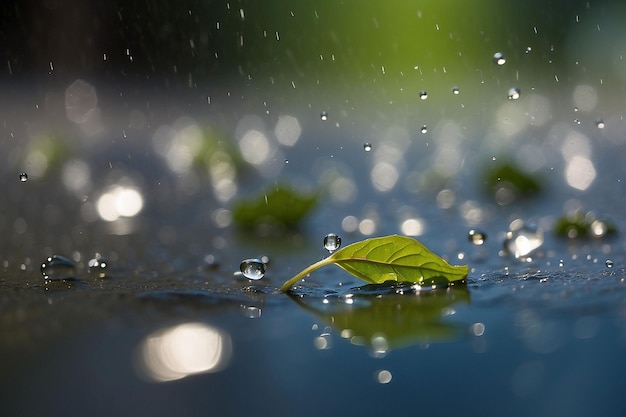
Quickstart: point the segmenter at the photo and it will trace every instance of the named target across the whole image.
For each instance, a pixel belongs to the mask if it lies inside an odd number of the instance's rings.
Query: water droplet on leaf
[[[506,62],[506,58],[503,53],[499,52],[496,52],[493,56],[493,62],[498,65],[500,66],[505,64]]]
[[[325,236],[323,241],[324,247],[327,250],[331,253],[337,250],[341,245],[341,237],[333,233],[330,233]]]
[[[28,180],[28,176],[27,173],[23,172],[21,174],[20,172],[19,178],[21,182],[26,182]]]
[[[58,255],[54,255],[47,258],[41,265],[41,272],[45,280],[50,281],[65,280],[75,278],[75,263],[68,258]]]
[[[258,259],[247,259],[242,261],[240,265],[240,270],[244,277],[253,280],[258,280],[264,277],[266,270],[266,265],[262,260]]]
[[[508,99],[511,100],[516,100],[520,98],[521,91],[520,90],[518,87],[511,87],[508,91]]]
[[[468,240],[473,244],[479,246],[484,244],[486,240],[487,236],[485,233],[473,229],[468,232]]]
[[[363,148],[366,152],[370,152],[372,149],[372,145],[369,143],[364,143]]]

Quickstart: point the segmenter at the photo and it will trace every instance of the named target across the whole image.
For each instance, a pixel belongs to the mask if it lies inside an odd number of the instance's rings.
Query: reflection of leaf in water
[[[351,294],[340,296],[335,295],[322,298],[302,297],[292,297],[295,302],[306,310],[312,312],[337,331],[343,337],[349,339],[352,344],[366,345],[373,349],[375,353],[384,353],[390,350],[420,344],[451,341],[462,336],[466,325],[450,320],[450,316],[454,305],[460,303],[469,303],[470,295],[465,286],[458,286],[447,289],[406,293],[413,291],[411,286],[393,283],[391,287],[393,293],[383,293],[390,288],[388,284],[378,285],[368,285],[358,288]]]

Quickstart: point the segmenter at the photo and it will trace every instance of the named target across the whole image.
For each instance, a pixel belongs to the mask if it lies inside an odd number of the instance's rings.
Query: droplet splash
[[[505,64],[506,62],[506,58],[504,54],[500,52],[496,52],[493,56],[493,62],[498,65],[501,66]]]
[[[337,250],[341,245],[341,237],[336,234],[332,233],[325,235],[323,242],[324,246],[324,248],[327,250],[331,253]]]
[[[511,100],[516,100],[520,98],[521,92],[519,88],[517,87],[511,87],[508,91],[508,99]]]
[[[486,240],[487,236],[486,234],[477,230],[473,229],[468,232],[468,240],[473,244],[477,246],[480,246],[484,244]]]
[[[369,143],[364,143],[363,147],[364,151],[369,152],[372,150],[372,145]]]
[[[88,269],[89,273],[100,278],[105,278],[107,275],[109,264],[108,260],[99,253],[96,253],[94,258],[90,259],[88,262]]]
[[[428,128],[427,125],[423,125],[421,128],[421,132],[422,134],[426,134],[428,132]]]
[[[419,96],[421,100],[426,100],[428,97],[428,93],[424,90],[423,90],[419,92]]]
[[[28,176],[27,173],[23,172],[21,174],[20,172],[19,178],[21,182],[26,182],[28,180]]]
[[[322,121],[327,121],[328,119],[328,113],[326,111],[322,111],[320,114],[320,117]]]
[[[266,270],[266,265],[262,260],[258,259],[246,259],[241,262],[240,266],[240,270],[244,277],[253,280],[259,280],[264,277]]]
[[[75,279],[75,263],[68,258],[58,255],[54,255],[47,258],[41,265],[41,270],[44,280],[49,281],[58,281],[71,279]]]

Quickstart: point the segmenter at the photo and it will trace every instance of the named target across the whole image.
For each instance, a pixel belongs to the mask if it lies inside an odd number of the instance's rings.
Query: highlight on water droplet
[[[517,87],[511,87],[508,91],[508,99],[511,100],[516,100],[520,98],[521,92],[519,88]]]
[[[501,52],[495,52],[493,56],[493,62],[498,65],[501,66],[505,64],[506,63],[506,59],[505,55]]]
[[[611,260],[609,259],[608,258],[605,262],[606,267],[609,268],[613,268],[614,264],[615,263]]]
[[[428,98],[428,94],[425,90],[421,90],[419,93],[419,96],[421,100],[426,100]]]
[[[324,237],[323,244],[325,249],[329,251],[329,253],[331,253],[337,250],[341,245],[341,237],[338,235],[333,233],[329,233]]]
[[[28,176],[27,173],[23,172],[21,174],[20,172],[19,178],[21,182],[26,182],[28,180]]]
[[[603,129],[605,126],[605,124],[602,118],[597,118],[595,122],[596,127],[599,129]]]
[[[89,273],[100,278],[104,278],[107,276],[107,272],[109,268],[109,264],[108,260],[99,253],[96,253],[94,257],[88,261],[88,269]]]
[[[525,49],[525,53],[527,54],[531,52],[532,50],[533,49],[529,46]]]
[[[328,113],[326,111],[322,111],[320,114],[320,117],[322,121],[327,121],[328,119]]]
[[[41,265],[40,269],[45,281],[55,281],[66,280],[75,278],[75,263],[68,258],[58,255],[54,255],[47,258]]]
[[[364,151],[369,152],[372,150],[372,145],[370,143],[366,142],[367,143],[364,143],[363,147]]]
[[[422,134],[426,134],[428,132],[428,128],[427,125],[423,125],[421,128],[421,132]]]
[[[262,260],[254,258],[256,259],[247,259],[242,261],[240,265],[240,270],[244,277],[253,280],[258,280],[264,277],[266,270],[266,264]]]
[[[483,245],[485,243],[487,236],[486,234],[477,230],[473,229],[471,229],[468,233],[468,240],[473,244],[477,246]]]
[[[510,223],[510,229],[506,234],[506,238],[503,245],[505,253],[513,255],[514,257],[523,261],[528,260],[527,256],[542,246],[544,242],[544,234],[542,229],[527,225],[521,219],[517,219]]]
[[[460,92],[460,90],[458,86],[454,86],[452,89],[452,93],[455,95],[458,95]]]

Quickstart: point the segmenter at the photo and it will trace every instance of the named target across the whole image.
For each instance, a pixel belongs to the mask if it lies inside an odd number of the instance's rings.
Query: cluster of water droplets
[[[77,266],[76,262],[69,258],[59,255],[52,255],[43,262],[40,267],[41,274],[46,282],[74,280],[77,278]],[[87,262],[88,270],[89,274],[98,278],[106,278],[109,270],[109,262],[105,257],[97,252],[94,257]]]

